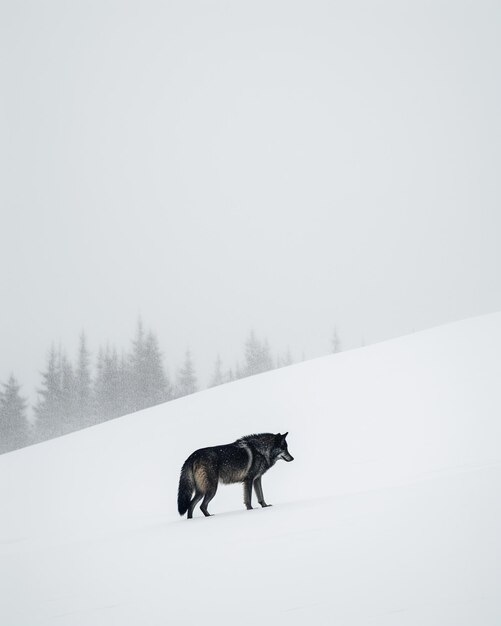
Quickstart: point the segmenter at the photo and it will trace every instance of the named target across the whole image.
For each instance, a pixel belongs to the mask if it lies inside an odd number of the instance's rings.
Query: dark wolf
[[[178,510],[180,515],[188,514],[187,518],[192,518],[195,506],[203,498],[200,508],[205,516],[210,516],[207,506],[215,495],[219,482],[226,484],[242,482],[244,487],[244,502],[247,509],[252,509],[252,488],[254,488],[259,504],[263,507],[271,506],[265,502],[261,483],[261,476],[280,459],[290,462],[293,458],[288,451],[286,437],[288,433],[283,434],[262,433],[243,437],[230,444],[203,448],[192,453],[182,466],[178,493]]]

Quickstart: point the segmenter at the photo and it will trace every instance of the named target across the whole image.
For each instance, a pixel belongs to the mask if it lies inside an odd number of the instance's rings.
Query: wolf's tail
[[[178,510],[180,515],[184,515],[187,511],[192,497],[195,485],[192,466],[193,465],[187,461],[183,465],[181,472],[178,493]]]

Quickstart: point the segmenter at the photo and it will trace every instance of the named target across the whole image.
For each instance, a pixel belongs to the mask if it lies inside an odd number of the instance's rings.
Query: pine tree
[[[172,399],[172,390],[162,362],[162,357],[156,336],[150,331],[146,337],[145,346],[145,359],[144,363],[145,369],[145,377],[147,402],[147,406],[154,406]]]
[[[214,371],[212,376],[211,381],[209,386],[212,387],[220,385],[225,382],[224,377],[222,371],[222,361],[219,353],[215,362]]]
[[[28,444],[28,425],[26,413],[27,404],[26,399],[20,396],[20,386],[12,373],[7,383],[3,383],[3,391],[0,391],[0,453],[16,449]]]
[[[289,347],[287,350],[284,355],[280,358],[279,359],[279,363],[280,363],[279,367],[286,367],[294,363],[293,358]]]
[[[94,410],[94,418],[96,423],[99,423],[105,419],[103,404],[104,371],[104,351],[102,347],[100,347],[97,354],[96,368],[93,386]]]
[[[261,347],[261,363],[262,371],[266,371],[274,369],[272,356],[271,355],[271,349],[267,339],[262,342]]]
[[[10,425],[6,415],[4,415],[3,407],[4,401],[4,393],[0,388],[0,453],[2,453],[9,450],[10,429],[9,427]]]
[[[261,342],[257,337],[253,329],[249,334],[245,344],[245,366],[243,372],[243,376],[250,376],[273,369],[273,360],[272,360],[270,347],[267,341]]]
[[[146,336],[141,319],[139,319],[136,332],[136,336],[133,342],[133,348],[129,359],[130,367],[128,373],[129,403],[131,411],[137,411],[172,399],[172,390],[162,362],[162,357],[156,336],[150,331]]]
[[[185,359],[183,367],[179,370],[178,374],[176,390],[176,397],[181,397],[197,392],[197,380],[190,350],[188,349],[185,355]]]
[[[131,411],[138,411],[147,406],[147,393],[145,375],[145,335],[142,320],[138,318],[136,333],[133,343],[132,351],[130,355],[130,373],[129,402]]]
[[[129,356],[123,351],[122,352],[118,366],[118,379],[119,399],[117,403],[118,405],[119,415],[125,415],[133,411],[132,404],[132,376]]]
[[[244,375],[249,376],[260,373],[262,371],[261,364],[261,345],[255,334],[254,330],[252,330],[247,339],[245,345],[245,362]]]
[[[61,380],[61,404],[60,408],[61,412],[61,432],[70,432],[79,428],[79,424],[75,418],[78,407],[78,402],[76,381],[72,365],[64,353],[60,350],[58,356],[58,368],[60,372]]]
[[[234,374],[232,370],[231,372],[234,377],[234,380],[238,380],[246,376],[245,372],[242,369],[238,360],[235,365],[235,367]]]
[[[338,333],[336,327],[334,327],[333,334],[331,339],[332,351],[333,353],[337,353],[341,351],[341,344]]]
[[[46,372],[42,372],[42,387],[36,391],[39,395],[37,403],[34,410],[37,422],[36,427],[38,440],[52,438],[58,436],[61,432],[62,400],[61,377],[60,363],[54,345],[53,345],[48,355]]]
[[[124,414],[123,407],[123,394],[120,373],[120,365],[116,348],[105,347],[106,349],[100,348],[98,355],[97,373],[94,385],[95,420],[101,422],[118,416]]]
[[[78,429],[93,424],[93,412],[92,381],[90,367],[90,354],[88,350],[86,337],[83,331],[80,336],[80,340],[77,367],[75,373],[75,382],[76,406],[74,416]]]

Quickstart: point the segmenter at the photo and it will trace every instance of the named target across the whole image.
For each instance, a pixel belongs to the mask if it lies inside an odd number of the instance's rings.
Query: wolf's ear
[[[283,436],[282,434],[282,437],[285,441],[286,436],[287,438],[288,432],[286,432]]]

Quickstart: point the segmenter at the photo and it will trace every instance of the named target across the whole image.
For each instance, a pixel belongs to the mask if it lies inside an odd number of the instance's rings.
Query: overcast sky
[[[334,324],[346,349],[458,319],[501,309],[501,176],[501,4],[497,2],[357,2],[315,1],[189,2],[25,1],[3,0],[0,4],[0,183],[1,231],[0,381],[13,371],[31,395],[52,340],[75,352],[80,331],[85,328],[93,351],[107,339],[127,348],[139,314],[158,334],[171,376],[189,345],[204,385],[219,351],[226,367],[235,363],[250,327],[268,338],[274,350],[312,357],[328,352]]]

